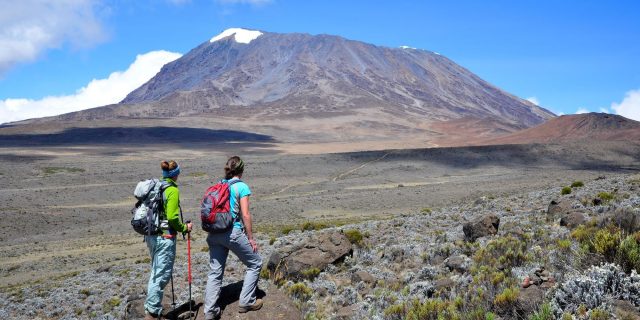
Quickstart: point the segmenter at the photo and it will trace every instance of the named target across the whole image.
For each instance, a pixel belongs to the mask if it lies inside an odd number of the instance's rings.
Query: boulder
[[[579,212],[572,212],[560,218],[560,225],[566,227],[570,229],[573,229],[580,225],[585,223],[586,219],[583,213]]]
[[[495,214],[490,214],[479,218],[471,222],[464,224],[463,229],[466,241],[474,241],[478,238],[490,235],[495,235],[498,231],[500,220]]]
[[[624,230],[629,234],[634,233],[640,230],[640,212],[629,207],[622,208],[618,208],[609,213],[600,219],[599,226],[605,226],[611,224],[613,224]]]
[[[438,279],[435,283],[435,289],[437,292],[441,292],[448,291],[453,289],[455,285],[454,281],[447,277],[446,278]]]
[[[444,263],[450,271],[457,271],[461,273],[464,273],[468,271],[471,265],[471,259],[468,257],[464,255],[457,255],[459,256],[454,256],[447,258],[444,262]]]
[[[552,200],[549,205],[547,212],[547,221],[555,221],[563,217],[572,211],[572,205],[570,201],[566,199],[560,200]]]
[[[372,275],[365,271],[357,271],[352,274],[351,279],[352,283],[355,284],[362,282],[369,284],[375,283],[375,279]]]
[[[615,315],[620,319],[640,319],[640,313],[632,303],[628,301],[624,300],[614,300],[612,303],[613,310]]]
[[[340,261],[352,253],[352,246],[348,238],[341,231],[327,231],[315,233],[309,237],[293,245],[285,247],[276,251],[270,256],[267,267],[271,274],[294,280],[298,280],[304,277],[303,272],[315,268],[323,270],[329,265]]]
[[[538,286],[533,285],[526,288],[521,289],[517,299],[516,307],[519,314],[531,314],[536,311],[543,302],[545,295],[545,291]]]

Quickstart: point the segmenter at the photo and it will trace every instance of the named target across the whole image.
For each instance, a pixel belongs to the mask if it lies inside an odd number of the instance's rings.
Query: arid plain
[[[255,146],[232,145],[150,146],[137,148],[108,145],[73,147],[5,147],[0,150],[2,186],[0,192],[2,219],[0,278],[0,290],[49,280],[86,270],[130,263],[146,258],[148,254],[141,237],[130,229],[130,209],[134,201],[132,191],[137,181],[159,175],[159,160],[176,159],[184,169],[179,181],[184,218],[196,221],[200,197],[207,186],[220,176],[226,156],[238,154],[246,159],[245,179],[252,188],[251,208],[258,237],[264,239],[278,235],[281,229],[310,221],[324,221],[330,224],[350,223],[368,219],[384,219],[429,208],[447,206],[485,196],[490,197],[566,185],[576,180],[588,181],[607,174],[637,173],[640,168],[640,145],[628,142],[578,143],[558,145],[518,145],[378,151],[311,155],[286,154],[266,148],[257,152]],[[203,231],[197,230],[194,235],[195,248],[206,247]]]

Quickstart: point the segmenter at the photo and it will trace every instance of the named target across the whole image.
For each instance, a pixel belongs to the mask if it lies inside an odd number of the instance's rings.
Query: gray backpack
[[[137,185],[134,191],[134,195],[138,201],[132,210],[132,214],[131,225],[136,232],[143,235],[157,235],[161,233],[163,229],[168,229],[168,222],[164,214],[163,195],[164,190],[172,184],[158,179],[150,179],[148,180],[140,181]]]

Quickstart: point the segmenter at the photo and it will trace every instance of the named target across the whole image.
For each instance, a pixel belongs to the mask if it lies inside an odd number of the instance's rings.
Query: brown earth
[[[220,175],[226,157],[236,153],[244,157],[247,163],[245,178],[252,188],[252,212],[258,237],[264,241],[286,226],[295,226],[307,221],[328,221],[332,223],[342,223],[389,217],[405,212],[417,212],[423,208],[453,205],[459,201],[494,195],[566,185],[575,180],[589,180],[608,173],[633,172],[639,169],[640,144],[611,142],[555,145],[522,145],[401,150],[314,155],[294,155],[279,153],[255,153],[253,146],[189,149],[177,145],[174,149],[111,147],[106,146],[5,147],[0,150],[2,185],[0,192],[3,232],[0,236],[3,245],[0,249],[0,287],[4,288],[109,265],[122,265],[142,260],[147,257],[146,247],[129,227],[130,209],[134,201],[131,193],[138,180],[159,175],[159,159],[176,159],[184,170],[179,181],[185,218],[195,221],[200,196],[208,185]],[[194,248],[207,247],[201,230],[194,232]]]

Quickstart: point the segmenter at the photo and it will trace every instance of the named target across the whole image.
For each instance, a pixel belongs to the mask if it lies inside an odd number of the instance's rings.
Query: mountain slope
[[[374,109],[395,117],[434,121],[444,121],[466,117],[495,119],[515,128],[526,128],[540,123],[554,116],[550,112],[500,90],[439,54],[423,50],[382,47],[328,35],[265,33],[247,43],[238,42],[233,34],[203,43],[179,59],[166,65],[155,77],[131,93],[117,106],[108,109],[79,112],[75,117],[109,118],[115,115],[123,117],[169,117],[208,114],[224,115],[248,113],[271,117],[329,117],[348,114],[359,114],[361,109]]]
[[[617,140],[640,141],[640,122],[617,115],[602,113],[589,113],[585,114],[565,115],[550,120],[538,126],[524,130],[502,137],[488,140],[486,143],[491,144],[515,144],[560,142],[583,141],[608,141]]]

